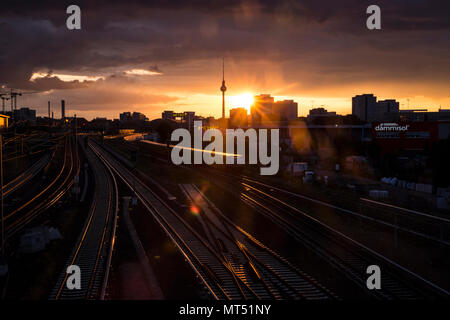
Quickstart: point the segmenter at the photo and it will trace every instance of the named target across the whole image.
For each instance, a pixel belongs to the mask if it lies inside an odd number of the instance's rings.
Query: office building
[[[377,122],[372,124],[372,138],[381,148],[381,153],[398,154],[403,152],[409,154],[417,152],[422,152],[432,150],[437,141],[447,139],[450,137],[450,121],[399,121],[397,122],[382,123]],[[414,114],[414,112],[410,112],[407,114]]]
[[[131,120],[132,119],[131,117],[131,113],[129,112],[124,112],[119,115],[120,122],[126,122]]]
[[[230,110],[230,112],[229,127],[234,128],[238,128],[247,127],[248,123],[247,110],[244,108],[234,108]]]
[[[279,101],[275,102],[272,106],[272,110],[273,118],[274,120],[285,121],[289,121],[297,119],[298,108],[298,104],[292,100],[282,100],[284,101]]]
[[[370,123],[378,121],[388,121],[392,119],[397,119],[399,115],[399,102],[393,99],[389,99],[377,101],[377,97],[372,94],[361,94],[363,95],[358,95],[352,98],[352,115],[365,122]]]
[[[398,116],[399,112],[399,102],[393,99],[389,99],[387,100],[381,100],[377,102],[376,117],[375,121],[386,121],[392,118]]]
[[[361,94],[363,95],[358,95],[352,98],[352,115],[355,115],[359,119],[365,122],[371,122],[376,121],[377,115],[377,97],[372,94]]]
[[[259,125],[265,122],[272,121],[272,109],[274,102],[274,98],[269,95],[271,94],[262,94],[254,96],[254,102],[251,108],[251,112],[252,126]]]
[[[399,111],[399,102],[398,102],[394,99],[387,99],[385,100],[379,100],[377,103],[377,109],[378,109],[380,113],[398,113]]]
[[[132,120],[137,121],[144,121],[149,119],[143,114],[139,112],[133,112],[132,116]]]

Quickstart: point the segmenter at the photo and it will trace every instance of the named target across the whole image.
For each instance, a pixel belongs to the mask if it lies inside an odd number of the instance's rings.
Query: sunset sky
[[[243,106],[253,94],[270,93],[277,99],[293,99],[299,103],[299,115],[306,115],[312,105],[345,114],[351,113],[351,96],[363,93],[374,93],[379,99],[396,98],[406,110],[408,98],[411,108],[450,108],[450,2],[446,0],[425,1],[413,0],[362,1],[358,0],[251,1],[141,1],[130,0],[121,2],[105,1],[3,1],[0,13],[0,86],[38,93],[18,97],[18,105],[37,109],[40,115],[46,114],[47,101],[51,100],[56,118],[60,116],[60,99],[66,99],[68,117],[75,114],[90,119],[96,117],[118,118],[119,113],[125,111],[143,111],[150,119],[159,118],[162,110],[193,111],[204,116],[221,116],[221,103],[222,57],[225,57],[225,76],[227,87],[227,117],[229,108]],[[382,30],[371,31],[366,28],[366,9],[372,3],[381,7]],[[67,30],[66,25],[66,7],[75,3],[81,7],[81,30]]]

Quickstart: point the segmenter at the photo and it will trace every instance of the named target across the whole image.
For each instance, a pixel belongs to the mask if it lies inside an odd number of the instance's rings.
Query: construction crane
[[[11,107],[11,111],[13,114],[14,110],[17,110],[17,98],[18,94],[20,96],[23,94],[17,91],[13,91],[13,89],[10,90]]]
[[[14,110],[17,110],[17,96],[21,96],[26,94],[30,94],[39,93],[39,91],[29,92],[21,92],[15,89],[10,88],[9,91],[4,92],[0,92],[0,97],[2,100],[2,112],[5,113],[5,101],[10,100],[11,100],[11,117],[14,118]]]
[[[5,101],[9,100],[11,98],[6,97],[9,95],[5,93],[0,93],[0,97],[2,100],[2,112],[4,115],[5,111]]]
[[[38,91],[32,92],[20,92],[14,89],[10,89],[9,93],[1,93],[0,95],[2,96],[3,104],[3,113],[5,110],[5,103],[4,105],[5,100],[11,100],[11,111],[13,117],[14,115],[14,110],[17,110],[17,96],[21,96],[25,94],[30,94],[39,93]],[[4,96],[8,96],[9,94],[9,98],[4,97]]]

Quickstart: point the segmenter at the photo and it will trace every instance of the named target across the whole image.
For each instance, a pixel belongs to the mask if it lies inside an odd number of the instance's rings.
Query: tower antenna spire
[[[224,56],[223,59],[223,74],[222,87],[221,85],[220,89],[222,93],[222,118],[225,119],[225,92],[227,89],[225,84],[224,73]]]

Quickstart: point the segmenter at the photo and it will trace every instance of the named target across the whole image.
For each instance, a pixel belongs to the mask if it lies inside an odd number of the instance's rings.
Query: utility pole
[[[14,98],[13,91],[11,88],[10,95],[11,111],[11,120],[12,122],[15,121],[14,112],[14,107],[13,102]],[[14,128],[16,127],[15,125]]]
[[[1,194],[1,253],[2,251],[0,265],[4,263],[4,250],[5,252],[4,244],[5,240],[4,231],[4,199],[3,178],[3,135],[0,135],[0,174]],[[1,269],[0,271],[0,276],[1,274]]]
[[[11,110],[12,114],[14,110],[14,101],[13,103],[14,98],[14,94],[12,88],[10,91],[11,106]]]
[[[14,95],[14,109],[16,112],[17,108],[17,95],[21,95],[21,94],[16,92]]]
[[[49,126],[50,127],[51,120],[49,119],[51,119],[50,116],[50,101],[48,101],[48,112]]]
[[[75,162],[78,163],[78,145],[77,140],[78,142],[77,135],[77,116],[75,113],[74,117],[75,123]],[[75,184],[74,188],[75,190],[76,200],[78,200],[79,190],[79,184],[78,186],[79,180],[79,176],[77,175],[75,175],[74,180]]]
[[[4,216],[4,193],[3,186],[4,188],[3,177],[3,136],[4,135],[0,134],[0,176],[1,198],[1,246],[0,269],[0,277],[4,276],[8,274],[8,264],[6,263],[5,256],[5,239]]]
[[[77,140],[77,116],[75,113],[75,144],[76,160],[78,159],[78,155]]]

